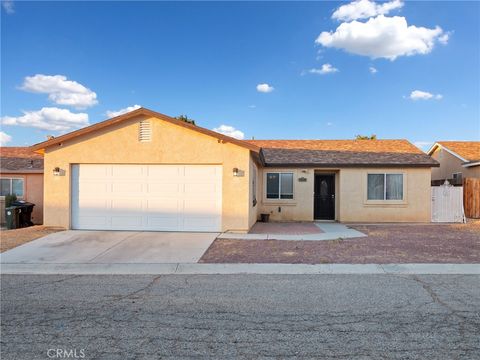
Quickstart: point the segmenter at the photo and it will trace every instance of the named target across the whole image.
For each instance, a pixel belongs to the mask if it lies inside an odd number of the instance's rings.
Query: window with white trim
[[[0,196],[5,196],[10,194],[14,194],[18,197],[23,197],[24,195],[24,179],[22,178],[1,178],[0,181]]]
[[[377,174],[367,174],[367,200],[403,200],[403,174],[383,173]]]
[[[268,172],[266,175],[266,199],[293,199],[293,173],[283,172]]]

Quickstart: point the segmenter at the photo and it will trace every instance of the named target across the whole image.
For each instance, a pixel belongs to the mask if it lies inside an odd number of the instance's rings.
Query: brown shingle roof
[[[43,155],[35,153],[28,147],[0,147],[0,173],[6,173],[10,172],[15,173],[42,173],[44,166]]]
[[[437,143],[453,152],[457,154],[469,162],[480,161],[480,141],[438,141]]]
[[[436,161],[406,140],[247,140],[247,142],[261,147],[267,165],[272,166],[323,166],[327,167],[348,166],[438,166]]]

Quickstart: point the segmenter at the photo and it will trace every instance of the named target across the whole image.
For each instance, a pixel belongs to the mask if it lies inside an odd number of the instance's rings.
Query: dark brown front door
[[[331,174],[316,174],[314,184],[314,219],[323,220],[334,220],[335,216],[335,175]]]

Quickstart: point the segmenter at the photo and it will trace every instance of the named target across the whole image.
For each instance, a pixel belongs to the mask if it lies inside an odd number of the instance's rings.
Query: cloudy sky
[[[0,142],[4,145],[28,145],[45,140],[47,135],[62,134],[142,106],[173,116],[185,114],[199,125],[239,138],[320,139],[347,139],[359,134],[376,134],[381,138],[406,138],[425,149],[434,140],[480,140],[480,49],[479,18],[480,6],[479,2],[405,2],[398,0],[377,3],[367,0],[351,2],[283,2],[267,3],[238,2],[180,3],[148,2],[15,2],[2,0],[1,21],[1,125]]]

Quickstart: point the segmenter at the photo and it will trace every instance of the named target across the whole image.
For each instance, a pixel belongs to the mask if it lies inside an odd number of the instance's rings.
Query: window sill
[[[403,200],[399,201],[395,200],[376,200],[374,201],[364,201],[364,206],[367,207],[404,207],[408,206],[408,205],[407,201]]]
[[[262,201],[262,204],[267,206],[271,205],[272,206],[280,206],[278,205],[287,206],[296,206],[297,204],[297,202],[293,200],[279,199],[277,200],[270,199]]]

